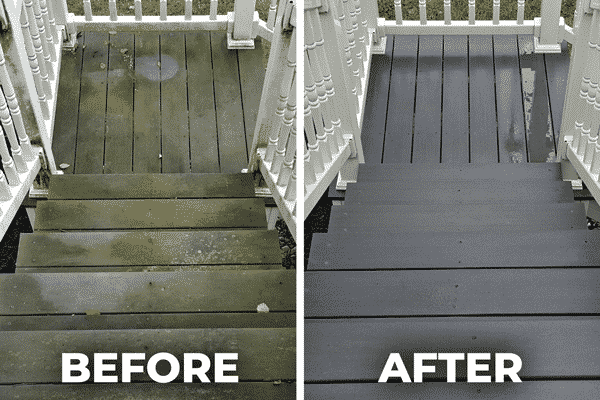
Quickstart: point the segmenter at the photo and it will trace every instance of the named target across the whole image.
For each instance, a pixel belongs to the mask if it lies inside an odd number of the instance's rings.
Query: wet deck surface
[[[259,39],[254,50],[227,50],[225,33],[215,32],[164,33],[85,32],[78,38],[79,46],[74,52],[63,52],[53,147],[56,161],[66,173],[85,174],[120,173],[236,173],[246,168],[264,79],[263,52]]]
[[[567,79],[569,60],[566,41],[561,54],[533,54],[533,37],[529,35],[504,35],[497,36],[388,36],[385,55],[373,55],[372,66],[363,125],[362,140],[366,163],[489,163],[556,162],[556,151]]]

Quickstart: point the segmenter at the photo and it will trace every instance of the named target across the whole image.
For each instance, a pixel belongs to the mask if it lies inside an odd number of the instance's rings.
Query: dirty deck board
[[[217,32],[163,33],[140,32],[112,35],[102,33],[84,32],[80,39],[80,47],[74,54],[65,53],[65,68],[61,69],[55,135],[55,148],[62,147],[57,152],[57,164],[69,164],[64,173],[100,173],[237,172],[247,167],[247,148],[254,134],[257,110],[265,74],[260,47],[238,58],[238,50],[226,50],[226,34]],[[112,135],[121,127],[127,127],[121,135]],[[121,48],[129,51],[121,53]]]
[[[100,272],[130,273],[135,272],[199,272],[222,271],[274,270],[283,270],[280,260],[278,264],[218,264],[214,265],[174,264],[170,265],[124,266],[52,266],[30,267],[21,267],[17,266],[15,272],[18,274],[41,273],[77,273]]]
[[[22,234],[20,240],[20,249],[17,261],[17,267],[68,266],[128,266],[139,265],[154,266],[178,264],[194,265],[245,264],[274,264],[281,260],[276,230],[238,230],[232,231],[204,232],[200,231],[174,232],[149,231],[145,232],[102,232]]]
[[[409,372],[413,369],[413,353],[435,348],[435,352],[481,352],[492,353],[507,352],[519,355],[524,365],[518,374],[520,378],[552,379],[557,378],[575,379],[600,377],[600,366],[597,361],[597,353],[589,350],[600,347],[600,317],[525,317],[449,317],[427,318],[366,318],[331,320],[306,320],[305,325],[305,380],[310,381],[344,381],[363,380],[376,382],[380,376],[389,354],[393,352],[399,352]],[[425,375],[431,378],[446,379],[446,363],[437,363],[436,372]],[[466,378],[466,361],[457,361],[456,378]],[[493,362],[489,369],[493,377],[494,366]]]
[[[166,198],[254,198],[254,188],[251,174],[239,174],[151,174],[96,176],[98,175],[56,175],[52,176],[49,191],[49,199],[133,199]]]
[[[55,385],[51,384],[29,385],[16,385],[3,387],[3,392],[10,398],[17,398],[25,400],[36,400],[42,398],[50,400],[59,399],[85,400],[92,398],[99,398],[107,400],[121,400],[124,396],[131,400],[143,400],[151,398],[158,400],[167,400],[193,398],[195,399],[208,398],[216,400],[231,399],[248,400],[259,399],[263,400],[296,399],[296,385],[288,383],[274,384],[270,382],[243,382],[230,384],[186,383],[171,383],[167,384],[157,383],[134,383],[100,384],[67,384]]]
[[[443,85],[435,92],[440,98],[429,106],[430,113],[424,118],[418,117],[418,107],[414,108],[414,99],[431,88],[421,88],[417,67],[418,60],[428,50],[421,47],[432,41],[431,37],[391,35],[387,38],[386,54],[374,55],[366,101],[362,138],[366,163],[395,163],[416,162],[420,156],[414,154],[420,147],[413,145],[412,138],[420,124],[437,122],[441,124],[441,141],[438,126],[430,136],[432,149],[441,149],[441,163],[455,162],[454,155],[464,162],[479,163],[545,162],[554,160],[549,155],[549,141],[546,136],[549,112],[554,132],[560,127],[569,59],[565,44],[561,54],[550,55],[538,54],[526,54],[533,36],[522,35],[494,36],[467,36],[466,50],[459,37],[449,36],[443,37],[442,72]],[[524,125],[534,101],[534,118],[542,121],[543,134],[531,134]],[[465,90],[469,113],[465,111]],[[415,144],[419,144],[419,136],[415,135]],[[439,150],[432,150],[434,159]],[[437,109],[442,108],[439,119]],[[445,140],[448,134],[453,140]],[[440,163],[439,158],[432,162]]]
[[[264,207],[263,199],[183,199],[181,200],[50,200],[38,203],[36,213],[35,230],[49,230],[138,229],[149,229],[216,228],[267,228]]]
[[[236,373],[240,381],[287,380],[295,380],[295,349],[296,337],[294,328],[253,328],[243,329],[229,328],[223,329],[212,329],[143,330],[85,331],[46,331],[0,332],[0,350],[5,356],[0,361],[0,383],[53,383],[61,381],[61,357],[64,348],[68,348],[70,352],[82,353],[91,358],[96,352],[109,352],[122,353],[129,352],[153,354],[169,349],[169,352],[181,361],[184,353],[202,353],[214,360],[214,353],[238,353],[238,359],[236,363]],[[151,381],[150,377],[145,373],[135,375],[138,381]],[[214,372],[210,371],[206,375],[214,381]],[[117,363],[117,375],[121,374],[120,363]],[[180,371],[179,380],[183,378],[183,371]],[[24,340],[29,346],[21,346]]]

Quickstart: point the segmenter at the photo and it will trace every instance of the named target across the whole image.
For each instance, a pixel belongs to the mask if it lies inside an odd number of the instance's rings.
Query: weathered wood
[[[598,314],[600,310],[600,294],[597,289],[600,282],[600,272],[596,269],[508,269],[389,271],[318,272],[305,272],[305,317],[421,316],[452,315]]]
[[[405,204],[418,202],[432,204],[440,203],[453,204],[467,203],[478,204],[511,202],[528,203],[542,203],[569,202],[573,201],[573,194],[570,182],[558,182],[514,181],[479,180],[481,181],[461,181],[457,182],[445,181],[437,182],[435,186],[422,187],[416,182],[411,185],[409,182],[367,182],[348,185],[346,196],[346,204]],[[377,196],[372,195],[377,192]]]
[[[161,138],[162,172],[171,173],[183,173],[190,172],[189,122],[188,118],[187,95],[187,76],[185,54],[185,33],[177,32],[162,33],[160,37],[160,43],[161,57],[160,61],[161,117]]]
[[[186,51],[188,78],[188,89],[190,136],[191,171],[196,173],[201,172],[220,172],[216,119],[214,98],[213,75],[210,36],[210,32],[188,32],[186,36]]]
[[[348,227],[371,229],[379,227],[384,231],[410,232],[424,231],[439,232],[451,232],[486,231],[491,230],[504,232],[530,230],[535,231],[555,229],[586,229],[585,211],[582,204],[568,203],[559,204],[501,204],[465,205],[459,204],[441,205],[415,204],[395,206],[387,205],[374,205],[367,207],[346,205],[342,207],[334,207],[331,213],[329,226],[330,230]]]
[[[560,163],[537,163],[509,164],[461,164],[457,165],[437,164],[420,165],[416,164],[409,165],[395,164],[378,165],[370,164],[360,164],[357,182],[396,181],[401,176],[403,180],[417,180],[431,182],[442,180],[465,180],[492,179],[505,181],[526,180],[535,179],[539,181],[544,180],[562,180]]]
[[[243,110],[246,145],[247,150],[250,151],[252,144],[257,118],[260,101],[265,75],[265,68],[263,65],[263,49],[261,39],[254,39],[255,49],[245,49],[238,51],[239,71]]]
[[[492,36],[469,36],[469,73],[470,77],[469,84],[470,136],[470,162],[477,163],[498,163],[497,125],[496,120],[496,108],[494,94],[494,78],[493,55]]]
[[[279,270],[284,269],[280,260],[278,264],[242,264],[232,265],[228,264],[206,265],[187,265],[187,264],[138,266],[54,266],[32,267],[16,267],[15,272],[24,274],[37,273],[68,273],[115,272],[119,273],[142,272],[199,272],[222,271],[236,271],[259,270]]]
[[[215,353],[238,353],[238,359],[236,363],[236,373],[240,381],[245,381],[295,379],[295,329],[285,328],[251,329],[198,329],[152,330],[76,331],[52,331],[0,332],[0,350],[7,356],[0,359],[0,383],[52,383],[61,381],[61,359],[64,349],[68,348],[69,352],[82,353],[91,358],[94,353],[102,352],[155,354],[166,350],[181,361],[184,353],[202,353],[213,359]],[[146,373],[132,375],[132,381],[152,381]],[[214,374],[212,369],[206,375],[214,382]],[[121,364],[117,362],[116,374],[121,375]],[[182,379],[184,373],[180,372],[178,379]]]
[[[133,148],[134,76],[134,34],[121,32],[109,36],[108,80],[106,114],[106,124],[104,165],[104,172],[108,174],[133,172],[132,160]]]
[[[149,229],[172,228],[225,228],[229,227],[266,228],[266,217],[264,207],[264,202],[260,199],[205,199],[201,200],[50,200],[38,204],[36,212],[36,230],[77,230],[100,229]]]
[[[443,85],[441,157],[441,162],[447,164],[464,164],[469,162],[469,106],[468,63],[468,36],[444,36]]]
[[[256,312],[258,304],[265,303],[271,311],[293,311],[295,307],[295,271],[280,270],[266,271],[171,272],[150,274],[144,273],[86,273],[64,274],[25,274],[3,275],[0,281],[3,292],[0,308],[1,315],[100,313],[173,312]]]
[[[77,134],[77,139],[75,159],[75,173],[88,173],[99,174],[103,173],[104,153],[107,78],[108,44],[109,37],[108,33],[91,32],[85,32],[84,37],[85,49],[83,49],[83,63],[81,79],[78,131],[85,134]]]
[[[185,399],[194,398],[198,399],[209,398],[217,400],[233,398],[243,400],[250,400],[259,398],[263,400],[296,399],[296,384],[284,383],[274,384],[270,382],[242,382],[233,384],[216,384],[196,383],[192,384],[174,383],[169,384],[153,383],[86,384],[16,385],[3,388],[9,398],[17,398],[26,400],[47,399],[61,399],[86,400],[92,397],[108,400],[116,400],[121,399],[125,396],[132,400],[142,400],[150,398],[160,400]]]
[[[245,198],[254,197],[254,188],[251,174],[138,174],[134,175],[112,175],[108,176],[86,175],[66,176],[52,175],[48,198],[53,199],[132,199],[165,198]]]
[[[392,60],[389,93],[389,101],[387,117],[385,128],[385,145],[383,149],[383,163],[410,163],[412,151],[414,108],[416,84],[417,62],[417,51],[419,40],[417,36],[397,36],[388,38],[388,43],[393,40],[394,46]],[[376,111],[382,112],[379,107]],[[383,98],[387,92],[383,92]],[[375,72],[371,71],[371,75]]]
[[[247,313],[237,313],[233,312],[221,313],[137,313],[130,314],[125,312],[121,314],[108,314],[90,315],[86,314],[54,315],[34,315],[0,316],[0,331],[35,331],[58,330],[73,330],[152,329],[234,328],[294,328],[296,324],[296,314],[291,312]]]
[[[421,398],[435,400],[454,400],[471,398],[484,399],[515,400],[553,400],[572,399],[591,400],[595,399],[600,388],[600,382],[594,381],[573,380],[569,381],[562,380],[560,381],[529,381],[518,383],[505,382],[498,384],[485,384],[460,382],[449,384],[445,382],[439,382],[387,384],[375,383],[351,384],[307,384],[304,389],[307,397],[314,400],[329,400],[388,399],[408,399]]]
[[[160,137],[161,130],[160,101],[160,71],[158,65],[160,60],[159,45],[159,33],[146,32],[135,35],[135,81],[134,104],[134,142],[133,169],[134,173],[161,173],[161,157]]]
[[[211,32],[211,43],[213,64],[216,112],[221,172],[228,173],[236,173],[247,167],[248,159],[240,154],[247,154],[241,97],[241,93],[238,70],[237,50],[228,50],[226,34],[218,32]]]
[[[560,129],[562,121],[563,110],[566,93],[568,76],[569,65],[570,63],[567,42],[563,41],[561,45],[562,50],[560,54],[555,54],[549,53],[544,55],[549,94],[550,108],[552,115],[552,124],[554,132],[554,136],[555,144],[558,149],[560,134]]]
[[[383,155],[383,146],[385,134],[385,118],[382,117],[382,113],[388,109],[388,95],[390,88],[390,71],[392,54],[395,40],[393,36],[388,36],[384,55],[373,54],[366,101],[365,105],[361,137],[365,163],[381,163]]]
[[[415,111],[413,145],[412,152],[412,163],[440,163],[441,125],[441,95],[443,36],[435,36],[423,36],[419,38],[419,46],[415,103]]]
[[[72,233],[22,234],[19,245],[20,249],[17,263],[19,267],[65,266],[100,266],[109,265],[118,266],[141,265],[154,266],[180,264],[190,265],[249,264],[274,264],[282,261],[276,231],[229,231],[214,232],[193,231],[185,232],[94,232]]]
[[[589,351],[600,346],[600,319],[596,317],[504,317],[485,318],[457,317],[453,318],[403,318],[339,320],[306,320],[305,325],[305,380],[310,381],[325,381],[378,380],[389,354],[393,352],[399,352],[409,372],[413,370],[413,354],[420,352],[454,352],[471,353],[476,352],[495,353],[504,352],[518,354],[524,364],[518,375],[521,379],[533,377],[540,379],[569,378],[597,378],[600,374],[596,351]],[[436,364],[436,372],[425,376],[429,378],[446,379],[446,362]],[[457,361],[456,378],[466,378],[466,361]],[[495,367],[492,362],[490,372],[493,377]]]
[[[524,128],[525,130],[522,102],[519,61],[518,56],[517,39],[515,35],[508,36],[494,36],[494,60],[496,84],[496,106],[498,125],[499,162],[504,163],[527,163],[527,152]]]

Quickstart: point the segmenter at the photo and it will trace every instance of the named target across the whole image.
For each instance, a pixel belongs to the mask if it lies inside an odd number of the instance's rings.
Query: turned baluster
[[[576,121],[575,124],[575,128],[573,134],[573,138],[571,142],[571,146],[574,152],[577,153],[579,144],[580,143],[581,135],[583,127],[583,123]]]
[[[312,108],[307,97],[305,95],[304,102],[304,126],[305,136],[307,143],[308,150],[311,155],[312,163],[314,166],[314,170],[316,173],[320,173],[324,172],[324,164],[322,155],[319,148],[319,142],[317,139],[312,116]]]
[[[90,0],[83,0],[84,10],[85,17],[86,21],[92,21],[93,17],[92,13],[91,2]]]
[[[142,21],[142,15],[143,17],[142,10],[142,4],[141,0],[135,0],[134,9],[135,7],[135,20],[138,21]]]
[[[599,174],[600,172],[600,141],[596,141],[596,145],[594,149],[594,154],[590,169],[590,172],[594,174]]]
[[[524,8],[525,0],[518,0],[517,5],[518,3],[517,18],[517,24],[519,25],[523,25],[524,21]]]
[[[500,0],[493,0],[493,25],[499,25],[500,7]]]
[[[305,190],[307,185],[311,185],[316,183],[316,175],[311,160],[312,158],[307,146],[306,139],[304,145],[304,176],[305,180],[304,182]]]
[[[53,68],[52,62],[55,62],[57,59],[55,46],[53,45],[51,33],[47,32],[41,10],[40,4],[40,0],[33,0],[33,9],[40,36],[45,59],[49,69]],[[54,79],[53,71],[49,73],[50,79]]]
[[[444,0],[444,20],[446,25],[450,25],[451,23],[451,0]]]
[[[10,144],[12,156],[17,172],[27,172],[27,165],[17,138],[12,121],[4,95],[0,94],[0,120]],[[4,142],[4,135],[1,136],[0,141]]]
[[[277,5],[277,0],[271,0],[268,17],[267,24],[267,28],[272,31],[274,27],[276,17]]]
[[[283,123],[279,132],[277,147],[271,167],[271,172],[274,174],[278,174],[282,169],[282,163],[285,163],[286,151],[286,147],[289,146],[288,139],[291,134],[292,124],[296,110],[296,84],[295,73],[289,93],[286,110],[284,114]]]
[[[296,155],[294,152],[294,159],[293,157],[291,176],[287,184],[285,194],[284,196],[285,200],[290,201],[294,201],[296,197]],[[295,134],[291,135],[295,138]]]
[[[42,78],[47,77],[49,81],[54,79],[53,68],[51,61],[51,56],[44,51],[44,45],[45,41],[41,39],[41,34],[37,25],[33,7],[33,3],[32,0],[24,0],[24,4],[26,9],[30,32]],[[46,92],[46,96],[51,95],[51,90],[50,93]]]
[[[166,21],[167,17],[167,0],[160,0],[160,20],[162,21]]]
[[[398,25],[402,25],[403,23],[402,9],[401,0],[394,0],[395,10],[396,24]]]
[[[40,0],[40,5],[42,16],[46,30],[47,40],[49,45],[54,49],[54,43],[58,42],[58,36],[53,13],[52,7],[48,7],[47,0]],[[53,61],[57,61],[54,58]]]
[[[475,23],[475,0],[469,0],[469,25],[474,25]]]
[[[216,20],[217,18],[218,0],[211,0],[210,7],[210,20]]]
[[[47,87],[44,87],[37,58],[33,46],[29,29],[29,22],[28,24],[26,13],[22,12],[20,18],[21,26],[27,55],[32,72],[40,106],[45,120],[50,118],[49,107],[46,100],[46,92],[51,93],[50,84],[46,75],[45,80]]]
[[[287,141],[285,156],[281,170],[278,176],[277,183],[278,186],[283,186],[289,183],[292,172],[292,170],[296,155],[296,129],[291,120],[290,123],[291,127],[289,137]]]

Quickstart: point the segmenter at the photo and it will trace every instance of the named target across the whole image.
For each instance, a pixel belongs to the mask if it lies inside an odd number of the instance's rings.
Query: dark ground
[[[6,234],[0,243],[0,273],[14,273],[15,269],[20,233],[32,233],[33,231],[28,217],[24,207],[20,207]]]

